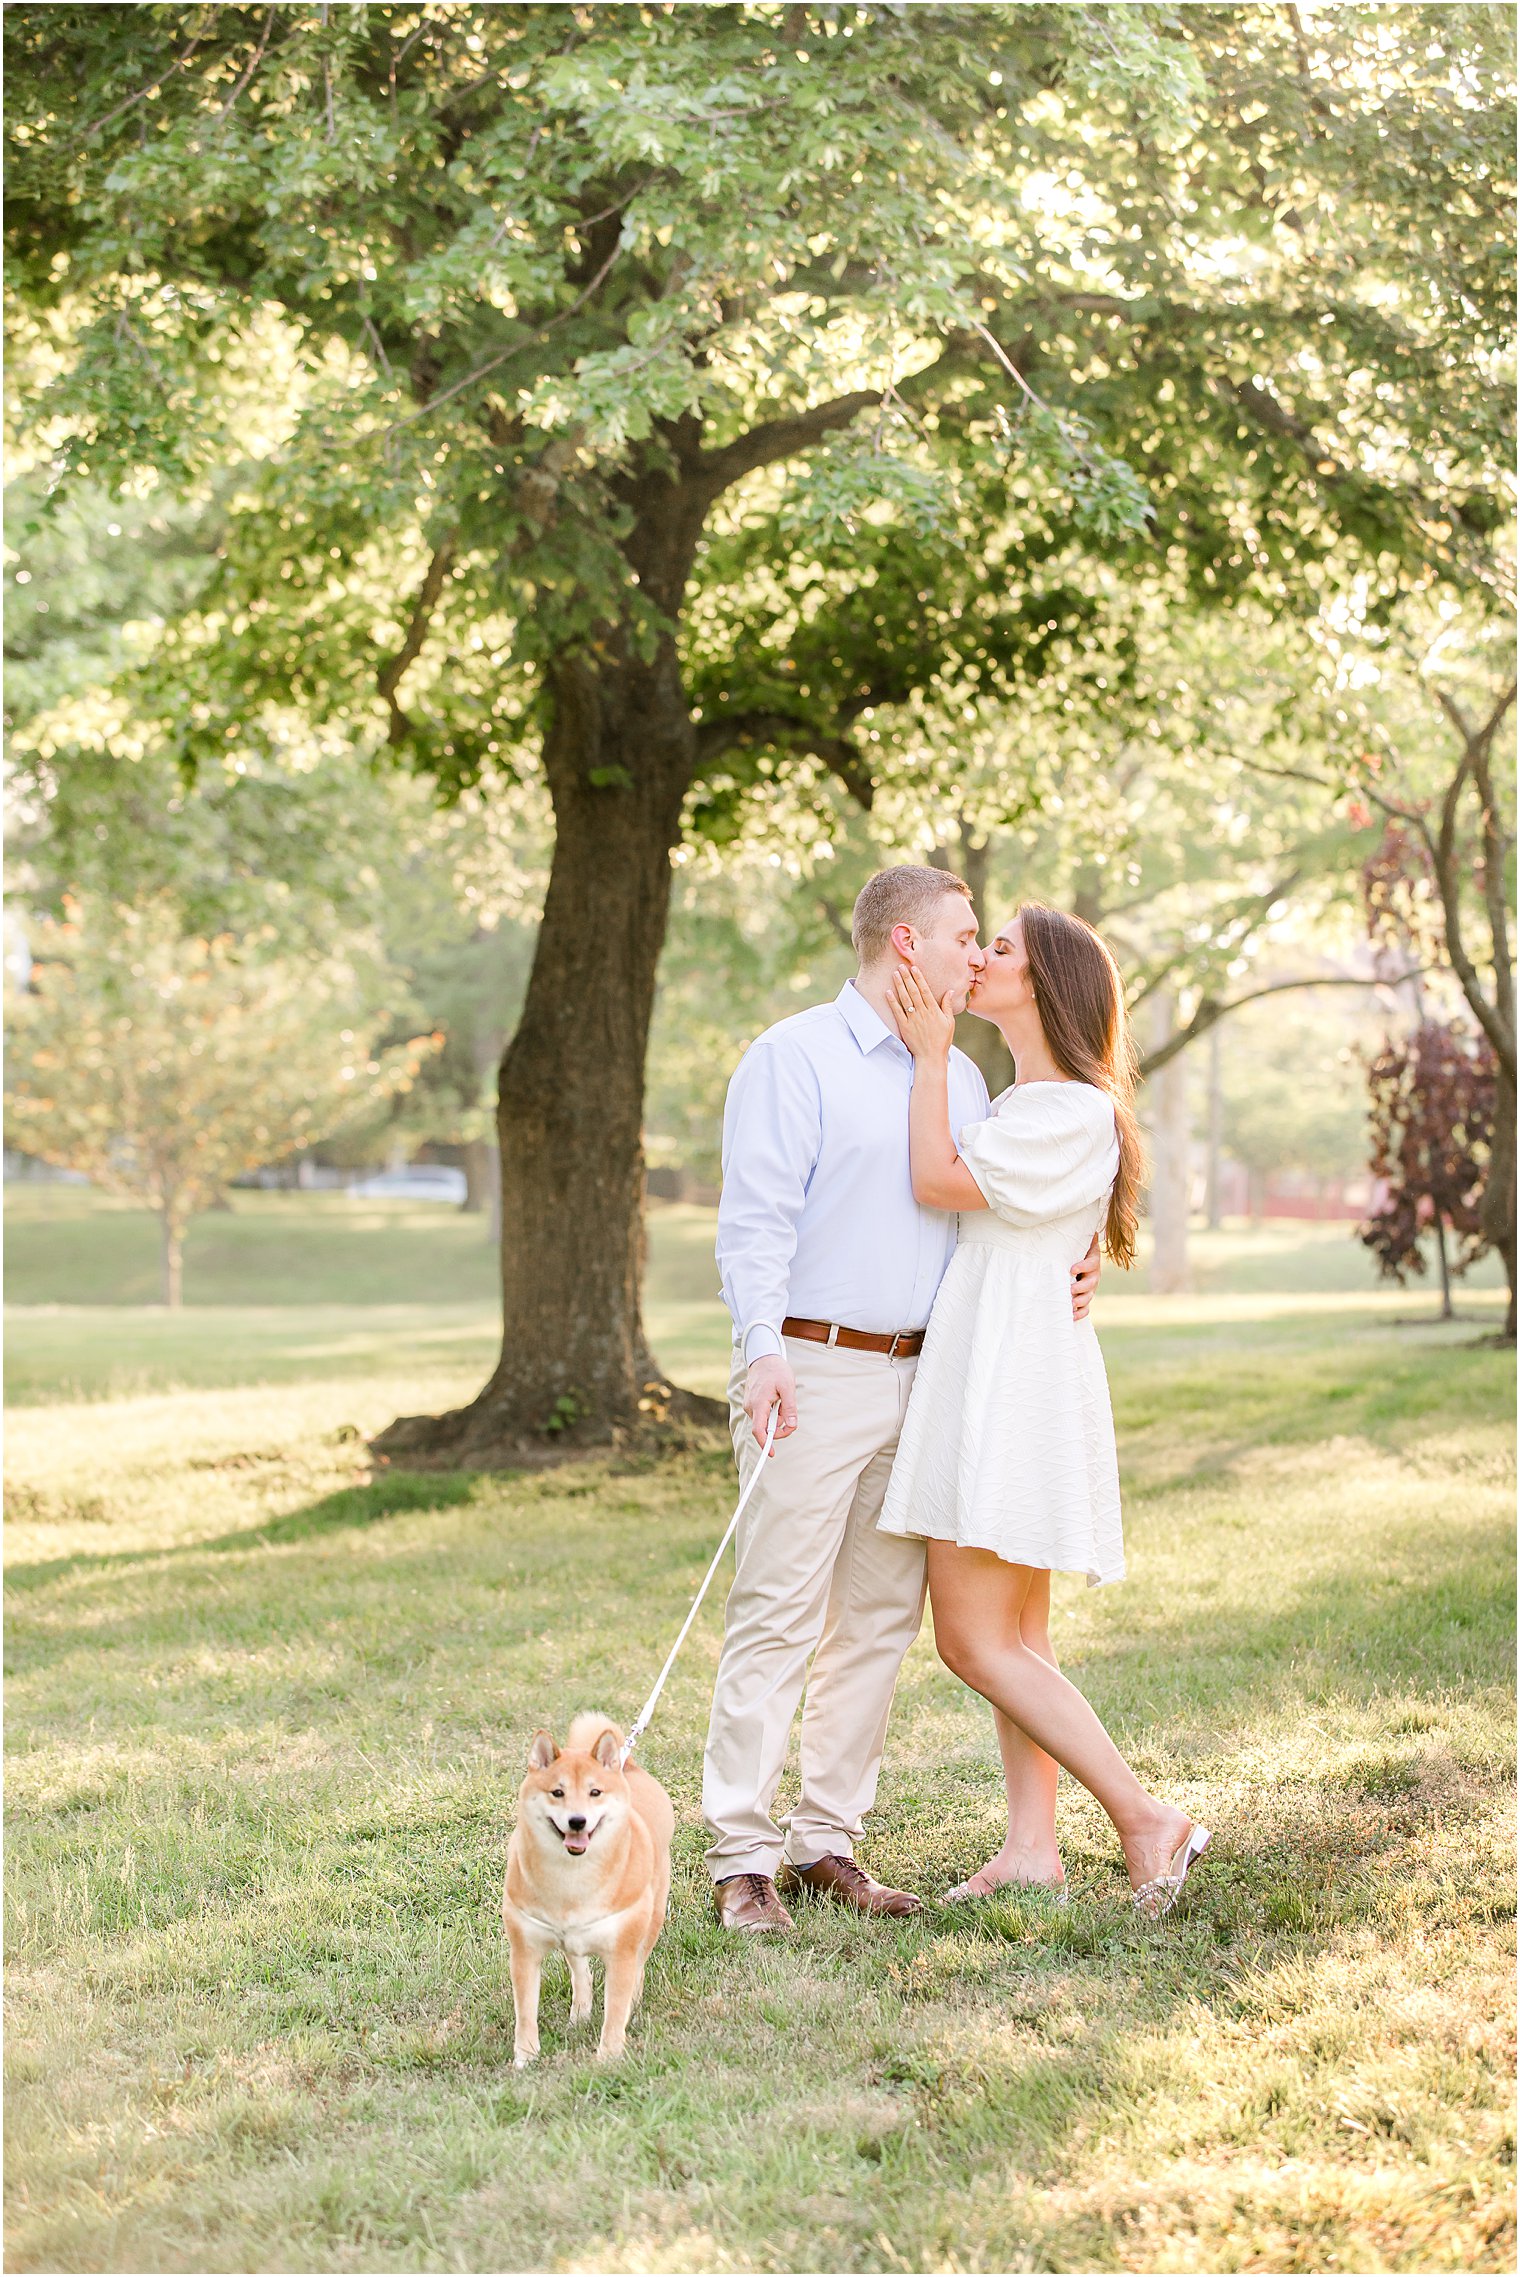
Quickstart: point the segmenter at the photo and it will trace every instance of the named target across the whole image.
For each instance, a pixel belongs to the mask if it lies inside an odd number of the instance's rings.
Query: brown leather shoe
[[[714,1902],[720,1924],[726,1929],[752,1933],[793,1929],[793,1919],[781,1903],[773,1879],[757,1871],[726,1878],[714,1885]]]
[[[805,1868],[785,1867],[782,1875],[789,1892],[794,1886],[817,1893],[861,1912],[899,1917],[919,1912],[922,1902],[918,1896],[877,1883],[847,1855],[826,1855]]]

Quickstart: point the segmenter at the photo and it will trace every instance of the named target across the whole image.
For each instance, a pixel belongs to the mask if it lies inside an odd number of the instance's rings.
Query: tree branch
[[[1484,727],[1473,733],[1453,700],[1437,688],[1436,698],[1463,737],[1463,752],[1442,801],[1440,825],[1432,847],[1433,866],[1442,904],[1447,953],[1466,1000],[1492,1046],[1509,1083],[1516,1080],[1516,1042],[1507,951],[1507,927],[1502,898],[1501,854],[1487,757],[1492,738],[1512,704],[1516,692],[1513,685],[1497,703]],[[1456,841],[1456,827],[1462,792],[1470,774],[1477,776],[1479,793],[1485,853],[1485,907],[1490,919],[1496,1002],[1490,1003],[1466,945],[1462,927],[1461,893],[1462,879]]]
[[[1321,438],[1313,424],[1290,413],[1274,394],[1251,381],[1231,382],[1216,378],[1210,383],[1221,398],[1243,410],[1263,428],[1295,444],[1307,463],[1312,476],[1333,484],[1361,480],[1356,468],[1337,457]],[[1441,558],[1452,559],[1428,524],[1441,519],[1444,509],[1415,487],[1380,481],[1376,487],[1400,513],[1412,516],[1426,545],[1435,545]],[[1491,571],[1485,574],[1483,557],[1474,565],[1471,553],[1468,560],[1482,583],[1492,587],[1496,581]]]
[[[819,894],[818,904],[831,930],[842,945],[852,949],[854,945],[851,928],[835,902],[827,895]]]
[[[1434,862],[1436,854],[1435,842],[1424,814],[1417,808],[1390,797],[1369,780],[1359,777],[1340,781],[1305,770],[1275,765],[1241,756],[1237,763],[1252,772],[1279,779],[1300,781],[1325,790],[1335,799],[1349,795],[1364,796],[1391,818],[1405,823],[1418,832]]]
[[[1517,689],[1513,681],[1494,706],[1488,719],[1481,728],[1475,730],[1449,692],[1432,682],[1431,692],[1460,737],[1464,747],[1471,748],[1481,742],[1487,749],[1508,711],[1515,702]]]
[[[696,730],[698,764],[704,768],[726,750],[772,743],[794,751],[809,752],[821,759],[866,812],[872,810],[875,782],[856,745],[846,736],[822,733],[807,721],[780,712],[755,712],[703,721]]]
[[[215,28],[217,19],[222,11],[220,7],[213,7],[209,24],[193,35],[188,45],[164,72],[151,79],[139,90],[84,130],[76,139],[78,145],[90,141],[126,111],[162,88],[165,83],[187,65],[198,47],[208,40]]]
[[[1217,920],[1214,941],[1216,947],[1238,953],[1256,924],[1267,916],[1274,903],[1293,890],[1303,877],[1303,868],[1296,866],[1280,880],[1259,893],[1248,896],[1222,912]],[[1178,970],[1189,962],[1186,952],[1180,951],[1151,974],[1130,1000],[1131,1011],[1147,1000],[1157,989],[1169,983]],[[1110,919],[1119,912],[1111,911],[1105,914]]]
[[[615,244],[611,252],[574,303],[541,326],[483,362],[441,394],[433,395],[416,411],[394,422],[382,432],[386,439],[439,409],[510,359],[541,343],[557,326],[572,319],[587,303],[607,276],[621,249],[620,244]]]
[[[1474,753],[1473,778],[1481,803],[1481,826],[1483,845],[1483,888],[1493,947],[1496,1009],[1511,1038],[1511,1057],[1515,1030],[1514,996],[1508,933],[1508,912],[1504,890],[1504,862],[1508,841],[1495,798],[1490,761],[1492,737],[1517,693],[1513,683],[1501,705],[1497,707]]]
[[[846,426],[863,410],[883,401],[882,389],[859,390],[801,411],[763,421],[724,447],[699,454],[693,475],[696,485],[710,501],[745,474],[806,450],[834,429]]]
[[[225,105],[217,112],[214,124],[218,125],[224,121],[251,80],[261,61],[276,19],[276,9],[271,5],[258,44],[245,72],[235,85]]]
[[[1341,783],[1309,771],[1243,758],[1240,763],[1254,773],[1310,783],[1339,797],[1354,789],[1386,815],[1416,830],[1426,850],[1441,902],[1446,953],[1469,1008],[1487,1036],[1510,1082],[1516,1078],[1517,1052],[1502,875],[1504,846],[1488,763],[1492,741],[1517,697],[1513,682],[1495,702],[1482,726],[1475,730],[1458,703],[1443,688],[1431,687],[1432,695],[1463,742],[1462,755],[1442,797],[1439,821],[1434,831],[1425,812],[1386,793],[1363,776]],[[1489,1001],[1464,940],[1461,903],[1462,871],[1456,833],[1462,793],[1470,774],[1474,778],[1482,808],[1485,907],[1492,931],[1496,1002]]]
[[[402,646],[377,677],[377,690],[389,710],[388,740],[393,745],[402,743],[411,731],[411,723],[397,701],[396,692],[400,682],[423,646],[429,623],[438,603],[452,559],[456,540],[452,532],[434,552],[425,575]]]
[[[1143,1081],[1175,1058],[1192,1042],[1218,1024],[1224,1017],[1248,1004],[1281,993],[1307,988],[1344,986],[1366,988],[1395,987],[1417,977],[1428,968],[1414,967],[1394,975],[1369,977],[1339,975],[1306,977],[1270,984],[1225,1002],[1205,997],[1189,1022],[1138,1063],[1138,1078]]]

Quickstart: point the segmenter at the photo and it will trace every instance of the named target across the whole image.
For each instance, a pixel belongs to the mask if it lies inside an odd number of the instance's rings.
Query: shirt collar
[[[834,1000],[862,1053],[869,1053],[885,1041],[896,1045],[900,1051],[907,1051],[899,1037],[883,1021],[878,1013],[851,981],[847,981]]]

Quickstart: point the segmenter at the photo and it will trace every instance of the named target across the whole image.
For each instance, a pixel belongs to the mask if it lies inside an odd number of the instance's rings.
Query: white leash
[[[706,1594],[741,1516],[763,1473],[765,1460],[769,1457],[779,1423],[779,1402],[772,1408],[760,1461],[755,1466],[671,1651],[621,1750],[618,1767],[625,1765],[635,1745],[647,1729],[668,1676]]]

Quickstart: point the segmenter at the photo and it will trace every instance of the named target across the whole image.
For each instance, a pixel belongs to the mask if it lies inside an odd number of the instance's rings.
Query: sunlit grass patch
[[[788,1943],[733,1946],[710,1919],[696,1801],[719,1610],[700,1618],[644,1750],[678,1804],[674,1903],[625,2063],[605,2072],[569,2025],[564,1970],[545,1986],[543,2064],[516,2076],[497,1910],[502,1857],[527,1733],[586,1704],[630,1717],[657,1669],[732,1503],[721,1446],[654,1467],[602,1461],[529,1477],[374,1477],[358,1439],[401,1408],[469,1396],[466,1370],[409,1373],[391,1344],[374,1370],[238,1383],[230,1341],[207,1388],[23,1408],[13,1416],[8,1732],[12,2262],[19,2267],[154,2268],[1464,2270],[1512,2263],[1511,1362],[1322,1298],[1257,1324],[1200,1298],[1182,1326],[1106,1331],[1128,1460],[1132,1580],[1110,1591],[1059,1585],[1056,1646],[1146,1775],[1209,1820],[1217,1842],[1179,1914],[1159,1931],[1131,1915],[1114,1837],[1092,1803],[1063,1786],[1060,1824],[1074,1902],[1015,1896],[876,1925],[806,1902]],[[990,1726],[923,1639],[905,1667],[868,1863],[932,1897],[981,1860],[1000,1833]]]

